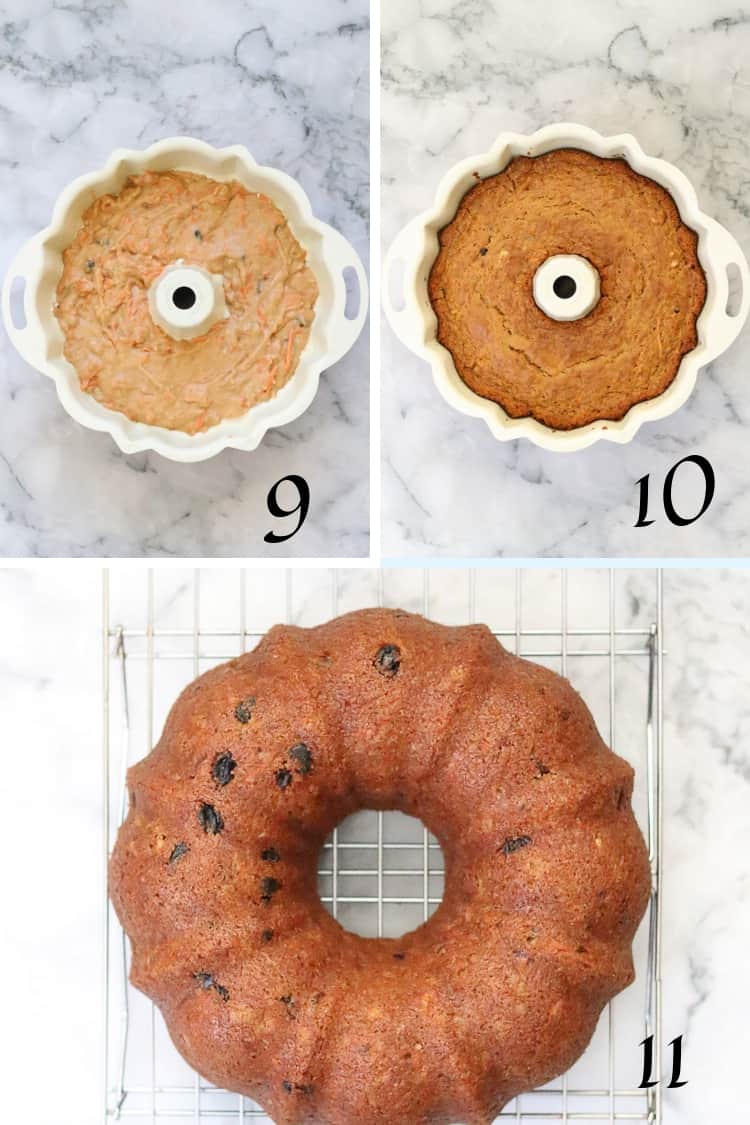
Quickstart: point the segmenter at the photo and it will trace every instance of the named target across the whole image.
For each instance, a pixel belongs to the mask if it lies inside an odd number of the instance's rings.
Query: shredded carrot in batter
[[[308,338],[318,295],[316,279],[282,213],[271,200],[238,184],[184,172],[150,172],[130,177],[119,194],[100,197],[85,211],[76,237],[64,253],[55,311],[65,337],[64,355],[76,369],[81,386],[105,406],[142,422],[194,434],[240,414],[279,390],[295,370]],[[199,337],[176,341],[152,321],[147,297],[153,281],[176,259],[202,267],[224,278],[224,294],[229,315]],[[206,386],[206,400],[195,392],[196,385]],[[300,315],[289,329],[290,310]]]

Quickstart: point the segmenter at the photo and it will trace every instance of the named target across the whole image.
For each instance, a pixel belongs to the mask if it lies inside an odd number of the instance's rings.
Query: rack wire
[[[642,1039],[654,1035],[654,1072],[661,1075],[661,906],[659,882],[662,847],[663,661],[662,577],[660,571],[540,570],[241,571],[147,572],[140,581],[131,572],[105,572],[103,601],[104,845],[107,858],[125,810],[126,767],[149,752],[167,709],[182,686],[201,672],[252,647],[276,620],[309,625],[348,610],[374,604],[397,605],[451,623],[485,620],[506,647],[567,675],[585,697],[608,743],[637,768],[634,808],[648,841],[653,886],[649,912],[635,942],[636,983],[607,1006],[589,1049],[569,1073],[540,1090],[519,1096],[498,1116],[497,1123],[590,1122],[606,1125],[627,1121],[662,1123],[660,1086],[640,1090]],[[106,1122],[133,1120],[155,1123],[170,1119],[198,1123],[271,1123],[262,1110],[247,1098],[214,1087],[189,1069],[172,1045],[157,1009],[127,983],[128,944],[105,895],[104,1115]],[[441,900],[443,872],[440,846],[422,825],[400,813],[362,810],[337,827],[321,853],[319,879],[321,899],[344,926],[366,935],[398,936],[429,917]]]

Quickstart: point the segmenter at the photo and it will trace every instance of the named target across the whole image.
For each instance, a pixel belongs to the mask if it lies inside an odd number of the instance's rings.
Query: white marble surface
[[[5,975],[0,1060],[0,1117],[3,1121],[44,1125],[100,1125],[102,1054],[102,902],[104,871],[101,823],[102,758],[100,604],[100,578],[83,572],[2,569],[0,573],[0,613],[3,641],[0,657],[1,738],[6,755],[17,763],[19,781],[13,800],[4,802],[8,813],[0,822],[0,876],[4,903],[0,923],[0,956],[14,970]]]
[[[665,781],[665,872],[664,1039],[685,1034],[687,1088],[666,1093],[666,1125],[741,1125],[747,1114],[745,1046],[750,979],[746,970],[747,936],[750,925],[750,760],[746,741],[750,727],[750,711],[747,705],[747,670],[750,657],[750,572],[684,571],[667,574],[665,612],[665,746],[667,767]]]
[[[0,958],[4,967],[0,1100],[2,1120],[25,1125],[102,1125],[102,904],[101,593],[98,571],[33,569],[0,572],[0,609],[4,641],[0,663],[0,731],[12,782],[4,796],[0,833],[0,878],[5,906],[0,922]],[[744,674],[750,652],[750,572],[674,571],[664,574],[665,803],[663,991],[665,1041],[684,1033],[686,1087],[666,1096],[664,1125],[743,1125],[745,1118],[745,1023],[748,1001],[746,950],[750,911],[749,764],[743,744],[749,723]],[[339,611],[373,603],[379,594],[377,571],[315,571],[294,573],[289,591],[279,570],[246,574],[247,626],[262,629],[287,613],[300,624],[311,624]],[[454,623],[468,620],[471,585],[465,571],[432,571],[427,586],[418,571],[396,570],[383,573],[384,600]],[[643,751],[645,657],[620,656],[616,671],[615,747],[636,762]],[[607,658],[573,656],[578,647],[606,649],[606,639],[570,632],[568,673],[588,701],[605,736],[609,737],[609,682]],[[608,626],[610,587],[606,573],[582,570],[568,575],[568,626],[583,632]],[[205,634],[238,628],[240,575],[234,570],[208,570],[201,574],[200,625]],[[612,589],[617,628],[648,629],[655,613],[655,573],[617,571]],[[191,628],[195,592],[191,573],[159,570],[152,587],[157,629]],[[535,571],[522,574],[522,629],[558,629],[562,584],[558,572]],[[499,630],[515,630],[515,575],[508,571],[483,571],[476,575],[473,596],[477,617]],[[192,638],[156,640],[156,649],[173,655],[156,663],[154,728],[158,731],[168,704],[192,672]],[[113,568],[110,621],[141,630],[147,621],[148,585],[144,573]],[[131,754],[140,756],[148,742],[141,639],[130,644],[134,718]],[[616,1040],[622,1082],[638,1083],[637,1031]],[[201,668],[230,653],[227,637],[203,636]],[[617,1002],[617,1021],[639,1013],[638,984]],[[524,650],[550,648],[550,639],[530,634],[523,639]],[[119,695],[114,680],[112,730],[117,735]],[[620,647],[639,647],[643,639],[631,634],[619,637]],[[636,805],[643,818],[644,776],[640,770]],[[159,1066],[167,1066],[168,1044],[158,1038]],[[134,1045],[148,1056],[148,1021],[144,1041]]]
[[[324,0],[311,6],[291,0],[218,0],[210,4],[132,0],[64,4],[46,0],[6,0],[0,4],[0,272],[26,238],[47,224],[57,194],[76,175],[99,166],[115,146],[142,147],[166,135],[189,134],[219,145],[244,142],[256,158],[296,176],[309,195],[315,212],[345,234],[368,261],[368,0]],[[368,343],[366,330],[352,353],[323,375],[314,405],[294,423],[271,433],[255,453],[226,452],[209,462],[191,466],[174,464],[149,453],[126,458],[107,436],[83,430],[60,408],[52,382],[25,365],[2,333],[0,379],[0,556],[355,556],[368,554]],[[269,487],[290,472],[305,476],[314,496],[305,528],[286,544],[268,548],[262,536],[274,527],[265,506]]]
[[[750,125],[750,8],[713,0],[652,4],[631,0],[573,0],[565,5],[529,0],[383,0],[383,239],[386,246],[408,218],[430,205],[441,175],[461,158],[484,150],[501,130],[530,131],[551,121],[575,121],[605,132],[632,131],[646,151],[676,163],[693,181],[703,208],[727,226],[750,254],[748,133]],[[747,425],[750,420],[750,330],[700,378],[691,400],[671,418],[645,426],[628,447],[603,443],[575,455],[545,453],[527,442],[497,443],[483,423],[455,413],[435,391],[428,366],[408,353],[383,325],[384,556],[741,556],[750,551],[750,492],[747,487]],[[695,451],[711,459],[717,476],[717,496],[708,512],[688,529],[672,527],[662,515],[650,528],[636,530],[636,481],[647,472],[658,482],[676,461]],[[686,512],[695,511],[698,479],[688,468],[678,496]]]

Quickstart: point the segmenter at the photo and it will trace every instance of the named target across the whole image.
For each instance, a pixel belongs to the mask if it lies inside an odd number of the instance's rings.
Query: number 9
[[[287,534],[277,534],[272,531],[267,533],[264,537],[264,541],[272,544],[285,542],[293,537],[302,527],[308,514],[310,499],[310,492],[308,484],[303,477],[296,475],[289,475],[277,481],[270,490],[267,497],[267,505],[270,513],[275,517],[286,517],[298,512],[300,513],[298,522],[291,532]],[[289,482],[297,491],[298,500],[295,506],[288,508],[283,508],[280,504],[278,498],[279,489],[285,482]]]

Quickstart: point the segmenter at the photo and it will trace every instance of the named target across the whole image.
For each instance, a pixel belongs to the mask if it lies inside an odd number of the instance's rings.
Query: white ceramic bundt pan
[[[257,164],[247,149],[240,145],[219,149],[195,139],[178,137],[161,140],[143,151],[116,149],[102,169],[75,179],[58,197],[50,225],[23,245],[8,270],[2,287],[2,313],[6,331],[23,359],[54,380],[62,406],[77,421],[91,429],[108,432],[126,454],[150,449],[174,461],[193,462],[208,459],[228,447],[250,451],[258,446],[268,429],[287,424],[308,408],[317,390],[320,373],[345,355],[361,333],[367,310],[367,280],[361,261],[349,242],[333,228],[314,218],[307,195],[291,177],[275,169]],[[123,414],[107,408],[81,389],[76,372],[63,355],[63,335],[53,311],[56,287],[62,271],[62,252],[74,237],[84,211],[96,197],[121,190],[128,176],[146,171],[178,170],[199,173],[220,180],[236,179],[249,190],[264,193],[282,210],[296,239],[304,248],[320,289],[311,332],[293,377],[274,397],[251,408],[245,415],[224,421],[201,434],[192,435],[132,421]],[[349,266],[354,270],[359,288],[359,309],[351,320],[345,316],[346,289],[342,274]],[[24,302],[25,328],[15,327],[11,313],[11,286],[18,276],[25,281]]]
[[[434,206],[408,223],[395,239],[386,256],[383,274],[383,304],[392,329],[406,346],[430,364],[437,389],[451,406],[466,414],[484,419],[496,439],[527,438],[545,449],[564,452],[578,451],[601,439],[622,443],[632,440],[642,423],[662,418],[676,411],[692,393],[699,370],[727,349],[739,333],[750,310],[750,270],[738,243],[721,225],[700,211],[695,191],[683,173],[665,161],[647,156],[630,134],[605,137],[588,128],[572,123],[547,126],[530,135],[502,133],[486,153],[461,161],[446,174],[439,185]],[[686,225],[698,233],[698,255],[707,280],[707,298],[697,323],[698,345],[683,358],[673,382],[660,396],[632,407],[621,421],[599,421],[568,431],[556,431],[530,418],[513,419],[497,404],[474,393],[458,376],[451,354],[436,339],[437,321],[426,290],[430,271],[438,252],[438,231],[453,219],[462,198],[478,179],[498,174],[516,156],[537,156],[559,148],[576,148],[606,158],[623,157],[633,169],[657,182],[671,194]],[[728,315],[729,283],[728,268],[733,265],[738,269],[741,286],[737,314]],[[403,263],[403,307],[397,309],[391,298],[390,285],[397,262]]]

